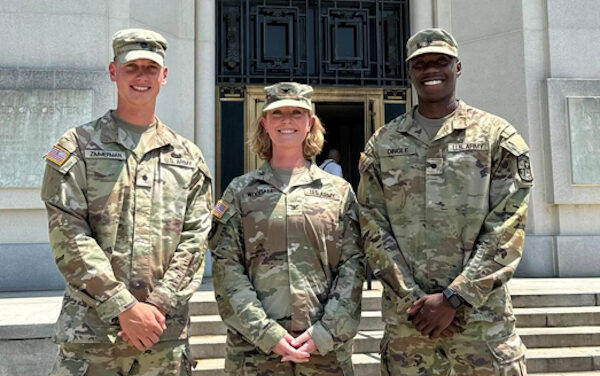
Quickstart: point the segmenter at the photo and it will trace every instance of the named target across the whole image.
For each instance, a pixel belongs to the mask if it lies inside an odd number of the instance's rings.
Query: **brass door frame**
[[[216,199],[220,198],[221,184],[221,164],[222,166],[221,155],[222,134],[221,127],[221,102],[235,101],[236,102],[244,102],[243,97],[235,95],[221,97],[220,86],[215,86],[215,98],[217,99],[215,102],[215,173],[213,185],[214,187],[214,194]],[[246,151],[247,147],[246,142],[246,116],[241,121],[244,126],[244,161],[246,158]],[[245,103],[243,107],[247,107]]]
[[[380,87],[314,87],[313,103],[326,102],[351,102],[364,104],[364,138],[365,142],[370,138],[374,131],[384,125],[386,103],[405,103],[407,112],[411,105],[411,91],[407,88],[405,97],[390,97],[384,98],[384,89]],[[251,85],[243,88],[243,94],[220,97],[219,85],[216,89],[216,100],[215,149],[216,153],[215,158],[216,165],[215,180],[215,192],[220,192],[221,172],[221,143],[222,138],[221,127],[221,111],[220,104],[224,101],[244,101],[243,119],[244,145],[244,172],[252,171],[260,165],[261,161],[250,149],[247,143],[248,135],[260,113],[264,102],[264,86]]]

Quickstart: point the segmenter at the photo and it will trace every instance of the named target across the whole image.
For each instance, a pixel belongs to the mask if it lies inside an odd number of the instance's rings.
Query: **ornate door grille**
[[[265,84],[285,80],[297,81],[317,85],[408,86],[405,64],[405,44],[410,34],[408,0],[217,0],[217,83],[223,85]]]

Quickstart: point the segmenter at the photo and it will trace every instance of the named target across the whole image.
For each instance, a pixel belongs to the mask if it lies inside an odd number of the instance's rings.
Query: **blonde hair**
[[[268,134],[260,122],[264,117],[263,113],[253,124],[253,128],[250,133],[248,143],[252,151],[259,155],[260,158],[266,161],[270,161],[272,157],[272,144]],[[310,117],[315,120],[303,143],[303,152],[304,158],[309,159],[317,155],[321,152],[324,142],[324,138],[325,130],[319,118],[314,114]]]

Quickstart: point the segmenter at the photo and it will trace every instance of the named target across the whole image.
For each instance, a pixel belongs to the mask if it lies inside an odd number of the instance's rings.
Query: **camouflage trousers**
[[[121,376],[132,375],[143,376],[192,376],[192,360],[190,356],[189,346],[187,340],[159,342],[146,351],[140,351],[119,340],[116,344],[104,343],[83,343],[61,344],[59,348],[57,359],[49,376]]]
[[[525,347],[516,333],[490,340],[482,340],[482,333],[490,333],[491,323],[484,323],[475,325],[449,338],[430,339],[421,335],[411,324],[386,324],[384,336],[381,343],[381,376],[527,376],[525,353]]]
[[[354,373],[351,358],[341,363],[337,358],[335,352],[330,352],[324,356],[314,353],[310,356],[309,362],[303,363],[281,362],[281,357],[276,354],[265,355],[256,351],[239,354],[233,362],[229,357],[226,363],[226,369],[229,375],[234,376],[354,376]]]

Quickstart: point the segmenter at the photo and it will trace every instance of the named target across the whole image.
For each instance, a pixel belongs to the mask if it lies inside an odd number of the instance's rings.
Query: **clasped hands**
[[[412,304],[406,311],[415,328],[423,335],[431,338],[446,337],[450,337],[457,332],[459,328],[458,324],[455,320],[455,311],[444,298],[442,293],[425,295]]]
[[[299,336],[295,338],[288,333],[287,332],[271,350],[282,357],[281,362],[292,361],[298,363],[308,362],[311,353],[317,350],[311,335],[307,330]]]
[[[141,302],[137,302],[130,308],[125,311],[120,313],[118,317],[122,329],[118,332],[118,336],[120,337],[130,345],[141,351],[146,350],[158,342],[160,336],[166,328],[165,319],[165,315],[160,309],[153,305]]]

